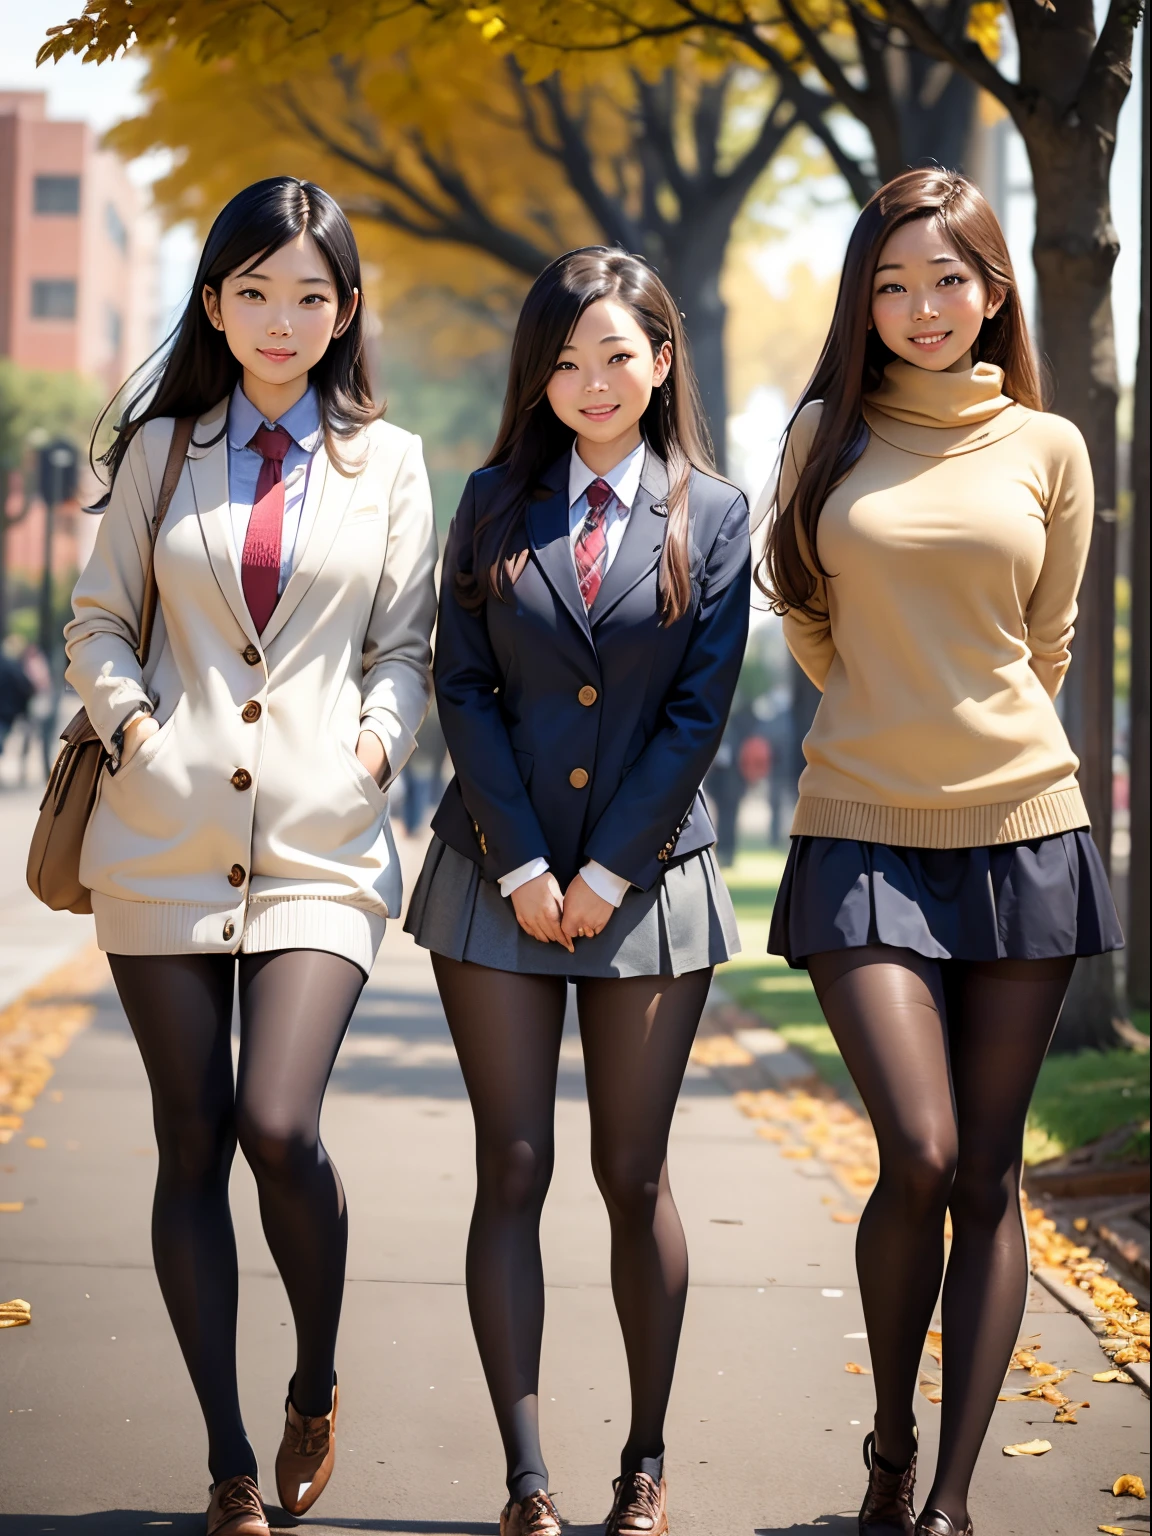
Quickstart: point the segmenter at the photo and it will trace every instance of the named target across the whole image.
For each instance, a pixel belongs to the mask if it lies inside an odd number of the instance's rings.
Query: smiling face
[[[218,294],[206,285],[202,297],[211,323],[224,333],[230,350],[244,370],[243,388],[250,401],[273,420],[305,393],[309,371],[320,361],[333,337],[341,334],[352,320],[359,295],[341,313],[331,270],[312,236],[306,232],[250,266],[227,275]]]
[[[879,257],[872,287],[871,321],[884,344],[897,356],[927,370],[944,371],[966,357],[975,345],[984,320],[998,313],[1005,295],[991,292],[972,264],[965,259],[934,218],[917,218],[897,229],[884,244]]]
[[[587,306],[561,351],[545,392],[556,416],[577,434],[577,450],[588,467],[602,472],[612,467],[641,442],[640,422],[655,388],[664,382],[672,365],[672,345],[666,341],[654,354],[652,343],[629,308],[616,301],[604,298]]]

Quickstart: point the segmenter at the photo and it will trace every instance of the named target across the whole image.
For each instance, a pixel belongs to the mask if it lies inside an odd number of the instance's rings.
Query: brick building
[[[99,147],[97,135],[86,122],[49,120],[43,91],[0,91],[0,354],[27,368],[77,373],[96,381],[109,396],[144,359],[159,340],[158,228],[145,194],[130,180],[122,160]],[[12,575],[38,573],[43,563],[43,515],[37,509],[9,532],[5,564]],[[62,516],[52,563],[60,571],[76,568],[85,559],[93,520]]]

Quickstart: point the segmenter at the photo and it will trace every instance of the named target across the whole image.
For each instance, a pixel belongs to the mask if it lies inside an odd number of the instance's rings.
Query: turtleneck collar
[[[1002,392],[1004,373],[998,366],[965,358],[947,370],[932,371],[897,358],[886,367],[881,386],[864,399],[864,416],[873,433],[893,446],[928,457],[944,457],[977,449],[1020,429],[1029,414]]]

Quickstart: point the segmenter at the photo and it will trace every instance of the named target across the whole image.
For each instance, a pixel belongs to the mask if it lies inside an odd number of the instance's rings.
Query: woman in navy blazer
[[[633,1415],[607,1527],[608,1536],[667,1532],[662,1436],[687,1288],[687,1254],[665,1166],[670,1122],[714,967],[738,948],[734,916],[711,850],[716,838],[699,788],[722,736],[746,643],[751,578],[746,500],[715,474],[677,309],[660,281],[641,259],[599,247],[569,253],[543,272],[528,297],[517,328],[503,422],[489,462],[469,480],[445,548],[435,672],[439,716],[456,771],[433,821],[434,836],[406,926],[429,949],[476,1119],[478,1184],[466,1269],[471,1316],[506,1451],[509,1499],[501,1518],[501,1536],[560,1536],[537,1431],[537,1390],[543,1299],[538,1227],[553,1162],[552,1125],[567,979],[575,980],[591,1117],[593,1167],[612,1222],[612,1285],[629,1363]]]

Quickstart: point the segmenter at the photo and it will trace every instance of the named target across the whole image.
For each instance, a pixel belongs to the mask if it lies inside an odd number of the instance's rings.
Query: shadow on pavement
[[[754,1536],[803,1536],[803,1533],[824,1533],[824,1536],[856,1536],[858,1525],[858,1517],[856,1513],[842,1513],[817,1516],[812,1521],[786,1526],[765,1526],[756,1528]]]
[[[55,1533],[59,1536],[127,1536],[131,1532],[160,1531],[179,1536],[204,1536],[204,1514],[169,1514],[159,1511],[119,1509],[66,1516],[43,1514],[0,1514],[0,1536],[40,1536],[44,1533]],[[272,1530],[297,1530],[301,1532],[352,1531],[395,1533],[399,1536],[496,1536],[497,1524],[464,1520],[374,1519],[297,1520],[270,1507],[268,1513]],[[597,1536],[602,1526],[567,1526],[571,1536]]]

